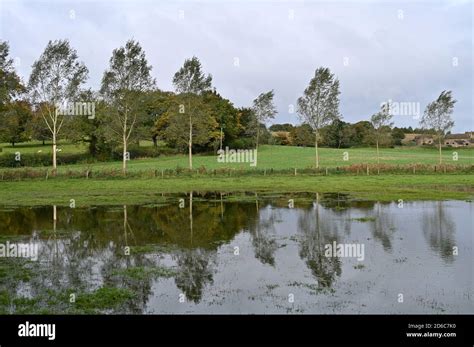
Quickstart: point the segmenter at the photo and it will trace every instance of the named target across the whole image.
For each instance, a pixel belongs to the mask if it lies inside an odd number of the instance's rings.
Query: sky
[[[198,56],[205,72],[213,75],[213,85],[222,96],[230,100],[238,107],[249,106],[260,93],[273,89],[278,115],[268,123],[301,123],[296,111],[296,101],[302,94],[318,67],[328,67],[340,81],[340,113],[345,121],[352,122],[367,120],[380,109],[381,103],[391,100],[394,105],[412,106],[395,114],[393,120],[396,126],[419,126],[417,107],[422,113],[428,103],[436,99],[443,90],[451,90],[457,102],[453,114],[455,125],[453,132],[474,131],[473,94],[473,2],[460,0],[442,1],[289,1],[210,0],[176,1],[148,0],[99,0],[68,1],[50,0],[22,1],[0,0],[0,40],[8,41],[17,71],[26,83],[33,63],[41,55],[49,40],[68,39],[90,71],[87,87],[98,89],[113,50],[133,38],[141,43],[160,89],[173,91],[172,78],[187,57]]]

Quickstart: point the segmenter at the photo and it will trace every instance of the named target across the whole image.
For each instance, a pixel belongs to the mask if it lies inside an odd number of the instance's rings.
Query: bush
[[[143,158],[154,158],[158,157],[162,155],[171,155],[179,153],[176,149],[165,147],[149,147],[129,146],[127,149],[130,155],[130,159]],[[121,146],[112,151],[112,160],[123,160],[123,150]]]
[[[37,166],[52,166],[52,154],[48,153],[27,153],[21,154],[19,162],[16,159],[16,155],[13,153],[9,153],[0,155],[0,167],[14,167]],[[72,153],[68,154],[64,153],[60,154],[58,152],[57,159],[57,164],[60,165],[81,163],[94,161],[88,154],[78,153]]]
[[[236,139],[232,141],[229,145],[229,148],[232,149],[251,149],[255,147],[254,139],[250,138],[239,138],[241,139]]]

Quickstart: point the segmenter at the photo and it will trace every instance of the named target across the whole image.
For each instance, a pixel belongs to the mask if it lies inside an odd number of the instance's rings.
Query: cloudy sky
[[[113,49],[122,46],[131,37],[142,44],[160,89],[172,90],[172,77],[186,59],[194,55],[201,60],[205,71],[213,75],[213,83],[217,90],[237,106],[248,106],[259,93],[273,89],[279,113],[273,123],[300,123],[293,107],[319,65],[329,67],[339,79],[341,87],[340,110],[344,119],[351,122],[368,119],[384,101],[420,103],[421,111],[445,89],[451,90],[458,101],[454,110],[455,132],[474,130],[473,99],[473,1],[393,1],[384,3],[371,1],[255,1],[239,0],[227,1],[195,0],[191,1],[103,0],[64,1],[52,0],[20,1],[0,0],[0,39],[8,41],[20,75],[27,82],[32,63],[39,57],[49,40],[68,39],[89,69],[89,86],[97,90]],[[417,126],[416,114],[394,116],[395,124],[399,126]]]

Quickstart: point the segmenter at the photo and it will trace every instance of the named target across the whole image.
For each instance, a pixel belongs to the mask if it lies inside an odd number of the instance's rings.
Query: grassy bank
[[[259,147],[257,169],[272,169],[279,170],[296,168],[301,169],[314,167],[315,158],[315,152],[313,147],[277,146],[264,145]],[[439,161],[437,148],[426,147],[398,147],[394,148],[380,148],[380,164],[391,165],[436,165]],[[325,167],[338,167],[362,164],[376,164],[377,160],[375,148],[350,148],[346,149],[320,148],[320,166]],[[162,170],[188,167],[188,157],[184,155],[169,155],[156,158],[135,159],[128,162],[128,170],[132,172],[142,170]],[[443,163],[449,165],[474,165],[474,148],[443,148]],[[218,163],[216,155],[193,155],[193,164],[194,168],[204,167],[209,170],[227,168],[251,170],[249,163]],[[79,164],[63,165],[58,168],[59,172],[70,170],[105,170],[120,169],[122,164],[119,160],[118,161],[100,162]],[[3,149],[3,153],[13,153],[17,150],[21,153],[36,153],[40,149],[44,154],[48,152],[49,146],[36,147],[28,146],[22,147],[18,145],[14,148],[9,147]],[[58,158],[65,154],[81,152],[73,145],[63,144],[62,152],[58,153]]]
[[[193,177],[137,179],[133,178],[105,180],[95,179],[74,179],[32,180],[13,182],[0,182],[0,205],[23,205],[28,206],[45,204],[69,205],[70,199],[74,199],[77,206],[108,204],[122,204],[155,203],[163,200],[162,195],[168,193],[180,193],[192,191],[239,192],[279,192],[283,193],[310,192],[332,192],[349,193],[353,198],[384,201],[391,201],[400,199],[409,200],[470,199],[474,197],[474,175],[466,174],[448,175],[398,175],[364,176],[255,176],[250,179],[246,177]]]

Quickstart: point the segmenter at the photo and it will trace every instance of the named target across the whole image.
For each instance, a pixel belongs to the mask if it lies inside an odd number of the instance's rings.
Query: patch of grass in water
[[[133,254],[140,254],[159,253],[168,253],[175,249],[173,245],[165,244],[144,244],[146,245],[132,246],[130,248],[130,253]]]
[[[353,218],[352,220],[360,222],[372,222],[376,220],[376,218],[374,217],[362,217],[358,218]]]
[[[0,258],[0,283],[6,283],[20,281],[27,282],[31,279],[32,275],[31,266],[31,261],[23,258]]]
[[[165,267],[133,267],[129,268],[126,268],[113,271],[111,275],[124,277],[136,280],[143,280],[156,277],[163,277],[167,278],[172,277],[176,274],[175,270]]]
[[[102,310],[116,308],[120,306],[126,302],[135,298],[136,294],[129,290],[128,289],[112,287],[102,287],[91,293],[85,293],[77,295],[76,301],[74,305],[77,310],[85,312],[93,312],[97,310]]]

